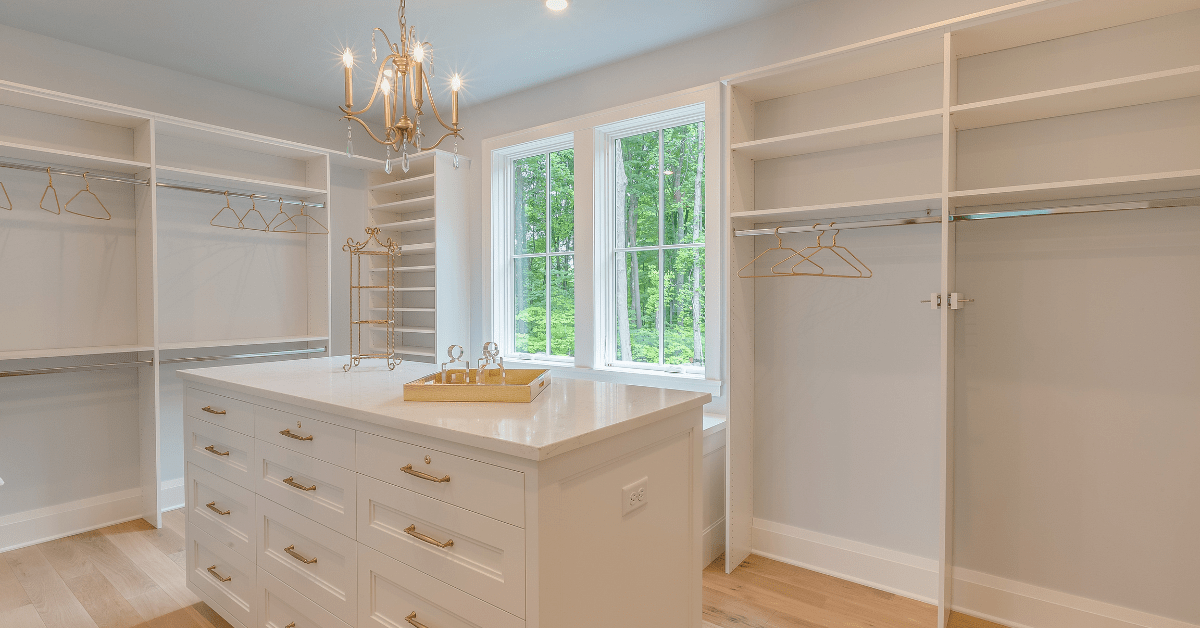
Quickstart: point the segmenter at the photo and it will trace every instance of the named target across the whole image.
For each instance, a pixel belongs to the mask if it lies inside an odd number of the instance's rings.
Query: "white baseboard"
[[[756,518],[752,532],[752,553],[916,600],[932,604],[937,604],[939,561]]]
[[[136,488],[25,512],[17,513],[0,518],[0,553],[140,518],[142,514],[141,489]]]
[[[162,482],[160,486],[159,502],[161,511],[165,512],[182,507],[185,503],[184,478],[178,478],[178,479]]]
[[[1199,625],[1102,602],[962,568],[955,567],[954,574],[952,610],[967,614],[1015,628],[1200,628]]]
[[[724,552],[725,542],[725,518],[721,518],[720,520],[714,523],[704,530],[703,534],[702,549],[702,565],[706,567]]]

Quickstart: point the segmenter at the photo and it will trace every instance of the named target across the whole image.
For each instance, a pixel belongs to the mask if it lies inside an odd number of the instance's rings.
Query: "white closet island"
[[[557,380],[531,404],[404,402],[403,385],[430,372],[430,365],[406,363],[392,371],[372,363],[343,373],[344,358],[317,359],[181,371],[186,386],[187,586],[235,626],[427,626],[431,628],[574,626],[579,628],[630,625],[700,628],[701,622],[701,496],[702,408],[711,395],[578,380]],[[629,509],[626,494],[644,487],[642,505]]]

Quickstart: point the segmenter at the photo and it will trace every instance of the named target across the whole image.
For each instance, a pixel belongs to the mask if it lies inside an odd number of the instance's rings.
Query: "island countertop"
[[[322,358],[185,370],[177,373],[188,383],[245,394],[535,461],[545,459],[641,427],[708,403],[710,394],[562,378],[552,378],[551,387],[531,403],[406,402],[403,398],[403,385],[437,370],[436,365],[407,362],[390,371],[381,363],[365,362],[348,373],[343,371],[346,357]]]

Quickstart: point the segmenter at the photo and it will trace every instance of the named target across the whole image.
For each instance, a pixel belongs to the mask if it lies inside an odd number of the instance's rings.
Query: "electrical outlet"
[[[645,505],[648,501],[648,494],[647,490],[648,482],[648,478],[643,478],[623,488],[622,493],[622,515],[625,515]]]

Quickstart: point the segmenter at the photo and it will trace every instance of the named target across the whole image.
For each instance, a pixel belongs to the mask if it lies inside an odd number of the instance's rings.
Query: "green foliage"
[[[574,151],[569,149],[552,153],[532,156],[514,163],[514,204],[516,215],[514,251],[518,254],[556,254],[550,258],[548,278],[546,258],[518,258],[515,271],[516,351],[527,353],[546,353],[547,325],[549,323],[552,355],[571,356],[574,352],[574,255],[556,255],[574,252]],[[547,318],[547,281],[549,281],[549,314]]]

